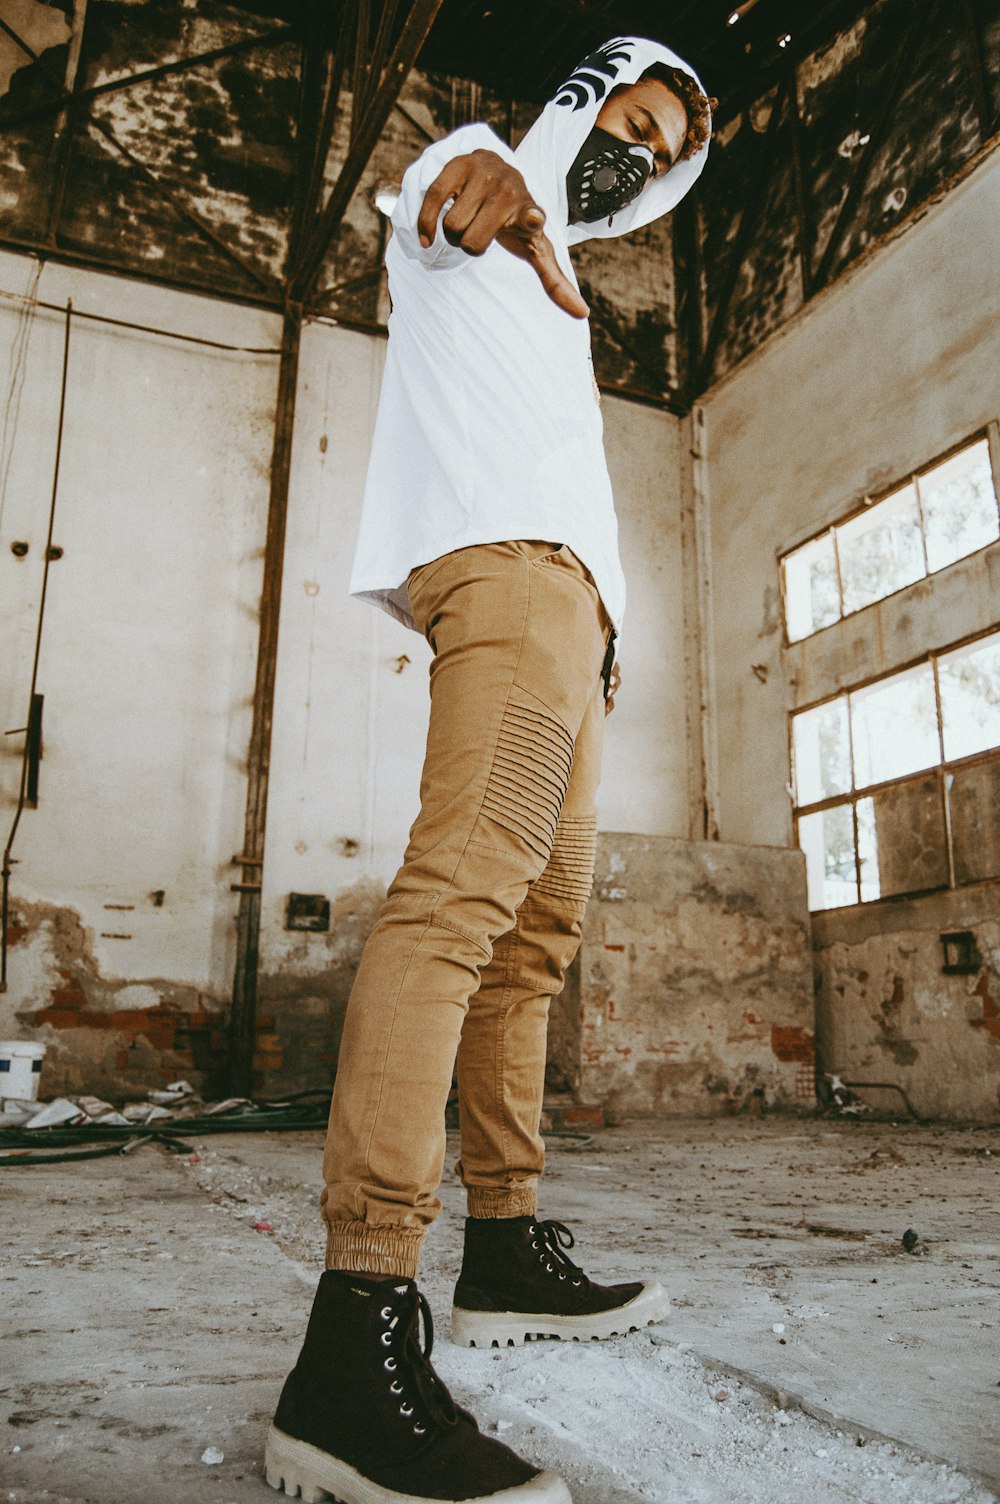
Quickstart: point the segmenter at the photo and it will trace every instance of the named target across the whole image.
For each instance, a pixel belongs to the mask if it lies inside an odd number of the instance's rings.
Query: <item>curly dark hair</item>
[[[655,63],[642,74],[643,79],[653,79],[665,84],[684,104],[688,118],[688,131],[677,162],[684,161],[697,154],[709,141],[713,132],[712,112],[718,105],[718,100],[706,95],[692,76],[683,70],[661,63]]]

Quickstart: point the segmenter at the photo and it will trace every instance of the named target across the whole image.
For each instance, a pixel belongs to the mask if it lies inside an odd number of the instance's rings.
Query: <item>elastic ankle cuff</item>
[[[537,1208],[537,1187],[532,1185],[509,1189],[491,1189],[471,1187],[467,1188],[468,1216],[480,1219],[501,1219],[525,1216],[534,1216]]]
[[[344,1270],[360,1274],[385,1274],[407,1279],[416,1279],[424,1231],[419,1229],[380,1226],[358,1221],[339,1221],[329,1225],[326,1252],[326,1270]]]

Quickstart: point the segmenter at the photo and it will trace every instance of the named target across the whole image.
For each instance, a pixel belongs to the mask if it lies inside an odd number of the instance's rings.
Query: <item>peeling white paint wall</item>
[[[65,551],[50,567],[38,685],[45,705],[38,808],[24,810],[16,843],[11,899],[75,912],[84,927],[75,941],[41,968],[20,965],[16,945],[9,954],[10,989],[0,1001],[0,1030],[17,1033],[17,1009],[50,1005],[50,990],[74,953],[87,975],[120,982],[166,982],[225,1000],[232,986],[235,899],[229,888],[242,835],[277,362],[273,356],[239,355],[76,318],[72,324],[66,416],[53,544]],[[0,402],[7,401],[0,528],[0,731],[25,726],[42,580],[56,442],[63,344],[63,316],[35,309],[22,329],[24,366],[18,364],[18,303],[0,299]],[[227,343],[274,348],[281,332],[275,317],[128,281],[55,266],[2,255],[0,289],[14,294],[32,290],[41,300]],[[0,739],[0,837],[5,843],[16,803],[23,737]],[[106,1006],[127,1011],[138,1006],[128,988]],[[11,553],[15,541],[29,544],[23,559]]]

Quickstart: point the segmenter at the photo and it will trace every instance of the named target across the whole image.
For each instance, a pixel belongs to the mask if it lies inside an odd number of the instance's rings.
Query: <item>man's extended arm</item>
[[[486,127],[467,127],[432,147],[408,171],[393,220],[403,250],[429,267],[450,268],[461,264],[463,256],[481,256],[494,241],[506,251],[530,263],[551,301],[574,317],[587,318],[588,306],[559,266],[551,242],[544,232],[545,212],[532,197],[518,168],[501,154],[506,148]],[[440,160],[449,146],[458,145],[464,135],[472,149]],[[478,143],[492,140],[500,150],[496,151]],[[462,252],[457,259],[448,248]],[[432,182],[427,175],[437,167]]]

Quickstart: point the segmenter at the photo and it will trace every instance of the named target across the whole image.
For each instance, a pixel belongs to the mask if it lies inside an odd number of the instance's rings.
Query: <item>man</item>
[[[452,1317],[456,1341],[505,1345],[536,1335],[601,1338],[659,1320],[669,1307],[659,1284],[595,1285],[566,1255],[573,1235],[536,1215],[547,1010],[576,951],[593,873],[602,728],[625,595],[588,333],[568,246],[589,236],[625,233],[672,209],[701,172],[710,136],[710,104],[691,69],[658,43],[623,37],[589,56],[513,153],[484,125],[469,125],[430,147],[405,175],[387,256],[393,306],[388,353],[351,589],[425,634],[433,650],[430,721],[419,811],[404,859],[362,957],[345,1024],[324,1163],[327,1258],[302,1352],[282,1394],[267,1444],[267,1481],[312,1501],[327,1491],[346,1504],[483,1500],[567,1504],[566,1484],[481,1434],[430,1366],[431,1315],[415,1283],[422,1237],[436,1214],[445,1147],[444,1110],[457,1057],[462,1145],[460,1171],[468,1196],[465,1251]]]

